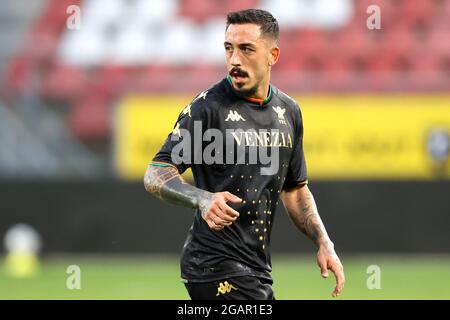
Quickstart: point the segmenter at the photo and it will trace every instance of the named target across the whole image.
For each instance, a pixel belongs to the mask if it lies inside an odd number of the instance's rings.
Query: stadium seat
[[[29,52],[29,56],[37,62],[43,62],[48,59],[52,57],[58,46],[59,42],[59,31],[54,29],[49,29],[46,25],[40,24],[35,24],[30,32],[27,37],[23,51]]]
[[[412,29],[403,26],[399,26],[388,31],[384,31],[380,41],[382,41],[380,50],[385,51],[392,52],[398,54],[408,54],[415,50],[420,45],[419,40],[417,36]]]
[[[202,23],[214,17],[222,14],[222,7],[223,1],[219,0],[211,0],[207,1],[201,0],[180,0],[179,14],[183,17],[187,17],[191,19],[197,23]]]
[[[130,91],[135,92],[166,92],[172,89],[174,89],[175,85],[173,81],[175,74],[174,67],[166,65],[155,65],[151,66],[148,66],[142,69],[142,72],[135,78],[130,87]]]
[[[28,54],[24,53],[20,53],[13,57],[10,61],[7,67],[6,74],[4,79],[7,92],[4,93],[14,97],[24,95],[29,87],[33,78],[33,73],[34,67],[33,62],[31,58]]]
[[[367,56],[371,54],[377,45],[378,38],[375,37],[380,31],[369,31],[366,29],[361,30],[353,28],[344,28],[337,33],[337,34],[329,36],[327,41],[330,45],[332,54],[336,54],[354,56]]]
[[[401,24],[410,26],[415,24],[418,22],[424,22],[428,21],[434,17],[435,13],[435,6],[434,1],[426,0],[418,0],[414,1],[400,1],[400,4],[396,14],[399,23]]]
[[[444,29],[444,28],[431,32],[428,37],[424,42],[424,44],[432,54],[439,55],[443,55],[450,56],[450,24],[448,29]]]
[[[328,49],[328,44],[323,33],[317,29],[303,29],[298,31],[296,39],[295,38],[296,43],[295,50],[300,54],[307,56],[313,56],[325,53]]]
[[[110,118],[111,110],[110,105],[111,101],[107,97],[100,95],[96,95],[94,94],[83,99],[72,108],[67,120],[69,126],[74,134],[83,141],[91,142],[107,140],[110,135],[111,125]]]
[[[90,80],[89,76],[81,69],[69,66],[56,64],[50,68],[50,69],[46,74],[43,82],[41,91],[44,98],[61,102],[72,102],[83,96],[89,80]]]
[[[226,0],[228,1],[223,1],[223,9],[222,9],[224,13],[241,10],[244,8],[254,8],[259,6],[260,2],[261,1],[257,0]]]
[[[276,70],[297,70],[301,68],[299,57],[305,55],[297,50],[297,46],[298,32],[295,30],[291,30],[289,31],[281,32],[279,42],[281,50],[280,57],[278,62],[275,67]]]

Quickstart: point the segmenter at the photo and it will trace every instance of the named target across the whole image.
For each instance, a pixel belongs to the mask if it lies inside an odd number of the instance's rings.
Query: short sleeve
[[[303,124],[301,112],[298,106],[297,107],[294,118],[295,143],[289,164],[289,166],[285,181],[283,187],[284,190],[290,189],[295,187],[299,185],[307,183],[307,172],[305,159],[303,147]]]
[[[152,160],[153,163],[164,163],[176,166],[181,175],[182,173],[194,164],[196,160],[196,155],[202,155],[202,148],[203,150],[202,139],[203,133],[206,126],[207,117],[204,106],[204,98],[196,98],[192,103],[185,107],[179,116],[172,130],[159,151]]]

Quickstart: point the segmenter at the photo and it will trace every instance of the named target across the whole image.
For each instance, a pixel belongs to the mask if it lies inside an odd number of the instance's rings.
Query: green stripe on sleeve
[[[158,163],[151,162],[150,165],[154,166],[163,167],[168,167],[172,165],[168,164]]]

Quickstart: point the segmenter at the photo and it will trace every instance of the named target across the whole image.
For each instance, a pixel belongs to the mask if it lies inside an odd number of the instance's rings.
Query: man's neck
[[[260,85],[258,89],[253,95],[247,96],[247,98],[262,100],[263,100],[267,99],[270,93],[269,88],[270,84],[269,81],[266,81],[266,82]]]
[[[250,95],[246,95],[242,93],[241,93],[235,88],[231,79],[231,77],[227,76],[227,79],[234,91],[240,96],[246,100],[258,104],[262,106],[271,96],[271,87],[269,82],[268,82],[264,84],[259,87],[256,93]]]

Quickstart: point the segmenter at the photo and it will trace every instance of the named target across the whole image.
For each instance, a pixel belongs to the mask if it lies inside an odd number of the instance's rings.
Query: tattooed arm
[[[185,182],[175,167],[168,164],[163,164],[153,165],[149,165],[144,177],[144,185],[146,190],[150,193],[161,199],[171,203],[192,208],[200,209],[203,218],[211,229],[218,231],[232,224],[240,214],[226,204],[227,200],[233,203],[240,203],[242,200],[238,197],[228,192],[224,192],[212,193],[195,187]]]
[[[324,278],[328,278],[328,270],[330,270],[335,274],[336,280],[336,286],[332,294],[333,298],[337,296],[341,293],[345,282],[345,278],[342,265],[334,249],[334,245],[328,235],[318,212],[314,198],[307,185],[302,185],[288,191],[284,191],[280,196],[288,213],[295,225],[316,244],[318,248],[317,257],[317,263],[321,270],[321,273]]]

